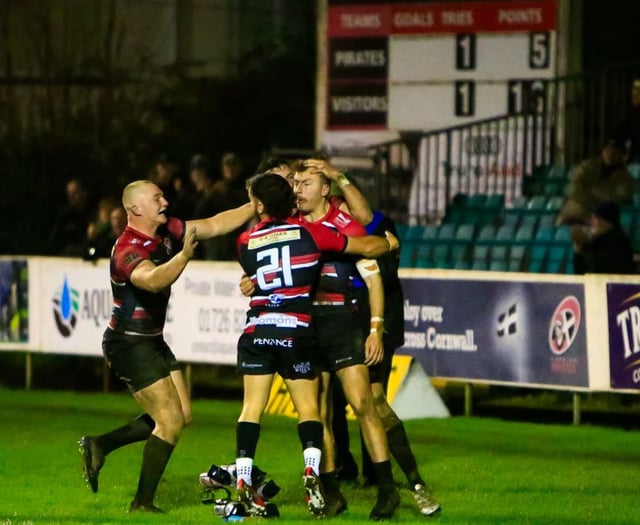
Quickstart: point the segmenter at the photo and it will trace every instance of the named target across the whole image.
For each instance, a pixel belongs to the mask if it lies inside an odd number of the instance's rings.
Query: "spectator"
[[[87,228],[87,241],[90,242],[97,237],[107,234],[111,229],[110,215],[112,210],[120,205],[117,199],[113,197],[104,197],[99,200],[96,216],[94,220],[90,222]]]
[[[216,177],[213,171],[213,166],[211,161],[208,157],[198,154],[193,157],[190,164],[190,179],[195,191],[193,218],[197,219],[207,217],[216,213],[215,204],[213,198],[213,188],[216,181]],[[214,260],[218,257],[217,250],[219,243],[216,239],[210,239],[205,241],[201,241],[196,251],[196,255],[197,259]]]
[[[212,209],[217,213],[233,208],[246,201],[246,193],[244,169],[244,165],[239,156],[234,153],[226,153],[222,158],[221,170],[223,176],[213,186],[210,198]],[[207,258],[218,260],[237,260],[236,238],[244,230],[244,226],[227,235],[214,239],[207,245]]]
[[[87,244],[84,257],[91,260],[99,258],[105,258],[110,257],[113,245],[116,240],[123,232],[127,224],[127,219],[125,210],[120,206],[116,206],[111,211],[109,215],[108,231],[103,231],[96,235],[87,239]]]
[[[574,246],[574,270],[575,274],[596,273],[619,274],[635,274],[635,269],[632,246],[628,238],[620,226],[620,209],[616,202],[609,201],[599,205],[591,216],[590,236],[582,226],[574,226],[571,233]]]
[[[635,78],[632,83],[631,96],[631,106],[617,127],[615,134],[616,142],[622,146],[625,150],[627,163],[636,163],[640,162],[640,78]]]
[[[635,184],[624,163],[621,149],[615,141],[611,140],[603,147],[600,155],[583,161],[574,168],[569,185],[566,191],[567,198],[556,219],[556,224],[589,224],[590,215],[598,205],[608,201],[613,201],[620,205],[632,203]]]
[[[71,256],[82,256],[87,230],[93,210],[89,193],[80,179],[72,178],[66,182],[66,195],[67,203],[58,213],[48,238],[47,245],[47,252],[52,255]]]
[[[182,179],[180,172],[180,166],[176,159],[171,155],[165,153],[160,156],[156,162],[152,171],[150,178],[163,192],[169,203],[170,208],[167,210],[167,214],[184,220],[191,219],[193,215],[194,197],[189,184]]]

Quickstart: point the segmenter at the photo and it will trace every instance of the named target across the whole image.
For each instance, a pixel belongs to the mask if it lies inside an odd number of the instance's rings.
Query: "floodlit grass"
[[[457,417],[444,420],[406,421],[406,427],[424,475],[434,487],[444,509],[437,518],[426,518],[417,513],[410,492],[402,490],[402,503],[393,521],[401,523],[434,522],[445,524],[640,524],[636,503],[639,490],[640,452],[637,433],[608,428],[518,423],[486,419]],[[197,476],[212,464],[233,461],[235,444],[235,422],[241,402],[201,400],[194,403],[194,423],[185,431],[159,487],[156,503],[167,511],[166,516],[130,515],[125,511],[135,492],[143,444],[136,444],[111,453],[101,473],[99,494],[94,494],[83,484],[76,441],[82,434],[103,432],[119,426],[139,412],[128,394],[84,394],[0,389],[0,525],[38,523],[48,524],[165,523],[221,523],[208,506],[201,504]],[[314,520],[307,514],[300,482],[302,463],[294,420],[265,415],[256,463],[270,474],[283,489],[275,499],[281,513],[278,523],[308,523]],[[338,523],[365,523],[376,496],[373,490],[344,486],[350,509],[344,515],[327,521]],[[395,466],[396,480],[404,479]]]

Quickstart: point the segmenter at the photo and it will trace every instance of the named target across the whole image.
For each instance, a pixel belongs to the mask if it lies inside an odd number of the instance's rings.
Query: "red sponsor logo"
[[[576,338],[579,328],[581,320],[581,307],[578,299],[574,296],[568,296],[563,299],[557,307],[550,321],[548,341],[550,349],[554,355],[562,355],[568,350]]]

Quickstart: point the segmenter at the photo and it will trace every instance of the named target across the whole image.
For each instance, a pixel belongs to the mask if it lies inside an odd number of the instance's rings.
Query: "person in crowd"
[[[634,78],[632,82],[631,93],[631,105],[617,126],[615,132],[615,139],[624,149],[626,163],[640,163],[640,78]]]
[[[597,206],[591,217],[590,232],[585,231],[584,227],[576,225],[572,228],[571,234],[574,248],[573,262],[575,274],[597,273],[618,274],[631,274],[636,273],[631,242],[620,226],[620,209],[617,203],[612,201],[607,201]]]
[[[94,210],[90,194],[82,180],[77,178],[72,178],[66,182],[66,196],[67,204],[59,210],[49,234],[47,245],[47,252],[52,255],[69,256],[69,257],[82,256],[88,227],[91,221]]]
[[[346,509],[346,503],[335,478],[335,456],[331,431],[330,386],[329,379],[332,372],[339,378],[347,399],[360,423],[366,445],[371,456],[378,481],[378,498],[369,515],[372,520],[389,519],[399,504],[399,495],[393,479],[386,435],[374,405],[368,374],[367,365],[375,364],[382,359],[382,323],[384,298],[379,269],[375,261],[361,260],[356,263],[354,259],[332,257],[323,261],[319,282],[314,295],[313,316],[317,331],[316,352],[322,367],[321,409],[323,413],[325,437],[325,458],[321,477],[327,498],[327,515],[337,514]],[[297,199],[298,219],[303,222],[318,223],[349,235],[365,235],[363,227],[349,215],[329,203],[330,181],[321,170],[325,162],[311,159],[292,166],[295,172],[294,186]],[[366,299],[365,286],[357,286],[361,275],[368,289],[371,317],[370,328],[366,338],[362,332],[358,310]]]
[[[119,205],[110,210],[109,217],[109,229],[91,237],[88,234],[84,257],[90,260],[100,258],[105,258],[110,257],[113,246],[118,237],[122,234],[127,224],[127,218],[126,211]]]
[[[274,374],[278,373],[283,377],[297,411],[299,420],[298,429],[305,467],[303,478],[309,511],[314,515],[325,515],[325,501],[319,477],[323,437],[323,430],[318,401],[318,369],[313,351],[312,290],[319,275],[321,251],[330,251],[371,256],[381,254],[398,246],[396,237],[389,241],[382,237],[368,236],[352,238],[331,230],[318,223],[309,223],[292,217],[296,197],[285,177],[270,172],[253,177],[248,183],[249,195],[259,221],[252,229],[242,234],[238,240],[239,262],[251,282],[250,305],[244,330],[239,340],[237,366],[243,377],[243,405],[236,429],[237,454],[236,463],[238,499],[260,516],[265,504],[252,489],[251,473],[260,433],[260,421],[268,401]]]
[[[254,214],[250,203],[206,219],[185,222],[166,214],[169,204],[158,186],[150,180],[137,180],[124,187],[122,202],[127,214],[127,226],[116,242],[111,255],[110,270],[114,305],[111,319],[104,334],[102,348],[107,362],[116,375],[126,383],[144,413],[123,427],[98,436],[83,436],[79,441],[85,480],[95,493],[98,489],[98,476],[107,455],[116,449],[134,442],[145,441],[142,463],[137,492],[130,506],[130,511],[163,512],[154,503],[157,485],[184,427],[192,418],[187,389],[176,359],[163,337],[163,329],[172,285],[179,277],[194,254],[198,240],[225,234],[247,221]]]
[[[213,184],[209,200],[213,209],[217,213],[235,207],[246,199],[246,180],[243,161],[236,153],[227,153],[222,156],[221,167],[222,177]],[[227,235],[219,237],[209,243],[207,249],[207,258],[218,260],[236,260],[237,256],[236,243],[237,236],[243,231],[244,226]]]
[[[440,505],[421,475],[403,424],[388,402],[386,395],[395,350],[404,345],[404,298],[398,273],[399,263],[399,252],[395,251],[376,258],[381,272],[385,297],[383,342],[384,352],[383,360],[377,364],[369,366],[369,376],[376,409],[385,429],[390,451],[406,477],[411,491],[421,513],[425,515],[432,515],[440,509]],[[349,449],[349,436],[345,409],[346,401],[340,385],[336,382],[334,390],[334,408],[333,427],[336,445],[338,475],[339,479],[357,479],[358,467]],[[377,209],[373,214],[373,220],[364,227],[369,235],[383,235],[386,230],[398,235],[393,221]],[[376,474],[366,447],[361,443],[363,465],[362,472],[366,486],[377,484]],[[363,308],[362,320],[367,330],[370,316],[368,308]]]
[[[598,205],[607,201],[614,201],[620,205],[632,203],[635,184],[624,163],[622,151],[619,145],[613,139],[606,143],[598,156],[586,160],[577,165],[572,172],[570,182],[566,190],[566,200],[556,219],[556,225],[571,224],[588,224],[591,213]]]
[[[157,160],[153,167],[150,178],[164,193],[169,203],[168,215],[179,218],[183,220],[187,220],[193,218],[194,197],[190,183],[182,178],[180,165],[177,159],[172,155],[164,152]]]
[[[111,196],[107,196],[100,199],[98,202],[96,215],[93,221],[87,226],[87,240],[89,241],[94,238],[108,232],[111,228],[110,215],[112,210],[120,205],[117,199]]]
[[[194,188],[196,196],[193,217],[197,219],[210,216],[214,214],[218,211],[214,196],[214,186],[218,178],[215,175],[212,162],[206,155],[198,154],[191,159],[190,168],[190,178]],[[199,243],[197,254],[197,259],[214,260],[219,257],[218,248],[220,244],[220,239],[214,238]]]

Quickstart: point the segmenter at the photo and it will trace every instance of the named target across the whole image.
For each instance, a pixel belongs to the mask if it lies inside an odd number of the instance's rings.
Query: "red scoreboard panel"
[[[421,130],[436,129],[499,115],[530,113],[546,88],[545,80],[556,75],[557,0],[436,2],[350,4],[329,0],[327,23],[327,80],[324,142],[334,142],[329,135],[348,137],[351,132]]]

